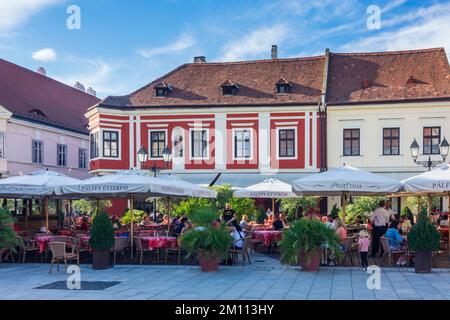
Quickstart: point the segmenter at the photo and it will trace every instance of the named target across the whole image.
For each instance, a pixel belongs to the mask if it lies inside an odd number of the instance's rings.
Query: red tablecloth
[[[67,237],[73,236],[73,231],[69,230],[62,230],[58,232],[59,235],[64,236],[69,236]]]
[[[153,248],[175,248],[177,245],[177,238],[173,237],[161,236],[157,237],[140,237],[141,241],[143,241],[147,242],[150,250],[153,250]]]
[[[36,236],[34,240],[35,240],[39,247],[40,254],[44,252],[46,247],[52,238],[56,237],[54,236]]]
[[[272,243],[270,242],[278,241],[282,239],[282,231],[268,230],[258,230],[253,232],[253,239],[258,240],[262,240],[265,245],[268,246]]]
[[[80,245],[80,246],[89,250],[91,250],[91,248],[89,246],[89,242],[90,236],[88,235],[84,235],[79,237]],[[124,236],[115,236],[115,239],[124,238],[126,239],[128,237]]]

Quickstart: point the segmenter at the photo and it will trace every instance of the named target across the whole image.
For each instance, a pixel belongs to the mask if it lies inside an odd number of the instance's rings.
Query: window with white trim
[[[79,168],[82,169],[87,169],[87,149],[83,148],[79,148]]]
[[[150,134],[150,157],[153,158],[162,158],[163,156],[163,152],[167,144],[166,141],[166,131],[151,131]]]
[[[295,157],[296,153],[296,138],[295,134],[296,130],[294,129],[280,129],[278,132],[278,150],[279,158],[291,158]]]
[[[191,157],[194,158],[207,158],[208,156],[208,133],[206,129],[199,129],[197,130],[192,130],[191,133]]]
[[[43,157],[44,145],[43,141],[36,140],[32,140],[32,163],[37,164],[42,164],[43,162]]]
[[[5,136],[4,132],[0,132],[0,157],[1,159],[5,158]]]
[[[251,133],[250,129],[235,129],[234,132],[234,158],[237,159],[247,159],[251,157]]]
[[[57,146],[57,166],[67,167],[67,145],[59,144]]]
[[[441,131],[441,127],[437,126],[435,127],[424,127],[423,130],[423,154],[427,155],[440,154]]]
[[[99,133],[98,131],[96,132],[91,134],[90,137],[90,158],[93,159],[99,157]]]
[[[118,158],[119,156],[119,133],[116,131],[103,130],[103,157],[110,158]]]

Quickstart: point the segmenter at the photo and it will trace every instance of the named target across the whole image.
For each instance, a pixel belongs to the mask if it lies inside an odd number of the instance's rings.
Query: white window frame
[[[102,143],[101,145],[102,135],[101,130],[97,128],[97,129],[94,130],[90,132],[89,139],[89,161],[100,159],[102,154],[102,148],[101,150]],[[98,135],[98,139],[97,143],[98,149],[98,153],[96,157],[91,158],[92,150],[91,139],[91,135],[93,135],[97,133]]]
[[[66,144],[59,143],[57,144],[57,148],[56,165],[59,167],[64,167],[62,168],[68,167],[68,145]],[[59,164],[59,149],[60,145],[61,147],[65,147],[64,159],[65,164],[63,165]]]
[[[279,160],[297,160],[298,158],[299,141],[298,140],[298,127],[296,126],[291,126],[287,127],[276,127],[276,159]],[[280,152],[279,147],[279,131],[282,130],[291,130],[293,129],[294,131],[294,137],[295,141],[294,143],[295,149],[294,156],[292,157],[281,157],[279,156]]]
[[[45,145],[43,140],[36,139],[32,139],[32,147],[31,162],[32,164],[36,164],[39,165],[44,164],[44,149]],[[33,147],[34,142],[40,142],[41,144],[41,162],[34,162],[33,159],[34,145]]]
[[[152,130],[148,130],[148,159],[156,160],[160,160],[164,158],[162,157],[152,157],[151,154],[151,150],[152,146],[151,141],[151,133],[154,132],[165,132],[165,149],[168,145],[168,129],[150,129]]]
[[[5,132],[0,132],[0,137],[2,149],[1,147],[0,152],[0,159],[4,159],[6,158],[5,151],[6,150],[5,143],[6,139],[5,138]]]
[[[253,128],[248,127],[245,127],[241,128],[232,128],[232,160],[249,160],[249,161],[253,160]],[[236,149],[235,143],[236,143],[235,139],[237,130],[238,131],[249,131],[250,133],[250,157],[236,157],[235,152],[235,147]]]
[[[98,159],[106,160],[117,161],[121,160],[122,149],[121,142],[121,129],[103,128],[99,130],[100,132],[99,141],[100,147],[99,156],[100,154],[102,155]],[[117,132],[118,136],[118,157],[105,157],[103,151],[104,153],[103,135],[104,131]]]
[[[189,128],[189,159],[192,160],[209,160],[210,158],[210,128],[199,127],[197,128]],[[207,147],[206,152],[207,156],[205,157],[193,157],[192,155],[193,145],[192,132],[194,132],[195,131],[206,131],[207,141]]]
[[[88,167],[88,158],[89,154],[88,153],[88,149],[86,148],[79,147],[78,150],[78,168],[81,169],[87,169]],[[81,167],[80,165],[81,161],[81,150],[87,151],[86,152],[86,154],[84,160],[85,167]]]

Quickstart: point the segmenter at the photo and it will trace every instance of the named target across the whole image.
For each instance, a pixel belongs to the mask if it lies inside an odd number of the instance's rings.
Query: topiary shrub
[[[97,214],[93,222],[90,234],[89,245],[92,249],[97,250],[102,250],[109,249],[114,246],[114,232],[113,228],[112,223],[107,213],[102,212]]]
[[[440,246],[440,234],[436,227],[432,224],[428,218],[426,209],[421,212],[419,216],[418,221],[413,227],[408,236],[408,244],[411,250],[418,252],[428,252],[437,251]]]

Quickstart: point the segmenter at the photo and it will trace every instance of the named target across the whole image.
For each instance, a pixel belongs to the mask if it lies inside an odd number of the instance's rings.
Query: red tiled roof
[[[84,115],[88,108],[97,104],[100,100],[93,96],[37,73],[4,60],[0,59],[0,105],[19,117],[82,133],[89,133],[86,127],[87,121]]]
[[[183,65],[146,86],[129,95],[117,97],[111,96],[102,101],[101,105],[116,107],[182,106],[236,105],[295,104],[303,105],[308,104],[317,104],[321,96],[324,61],[324,56],[316,57],[284,59],[223,63],[192,63]],[[166,98],[155,97],[154,85],[162,80],[173,88],[171,92]],[[291,89],[289,95],[276,95],[276,82],[282,77],[289,79]],[[234,96],[223,96],[221,85],[228,81],[240,87]]]
[[[431,99],[450,97],[450,70],[444,48],[389,52],[365,53],[331,53],[328,81],[327,101],[332,104],[349,103],[361,103],[372,102]],[[366,88],[361,85],[365,78],[370,85]]]

